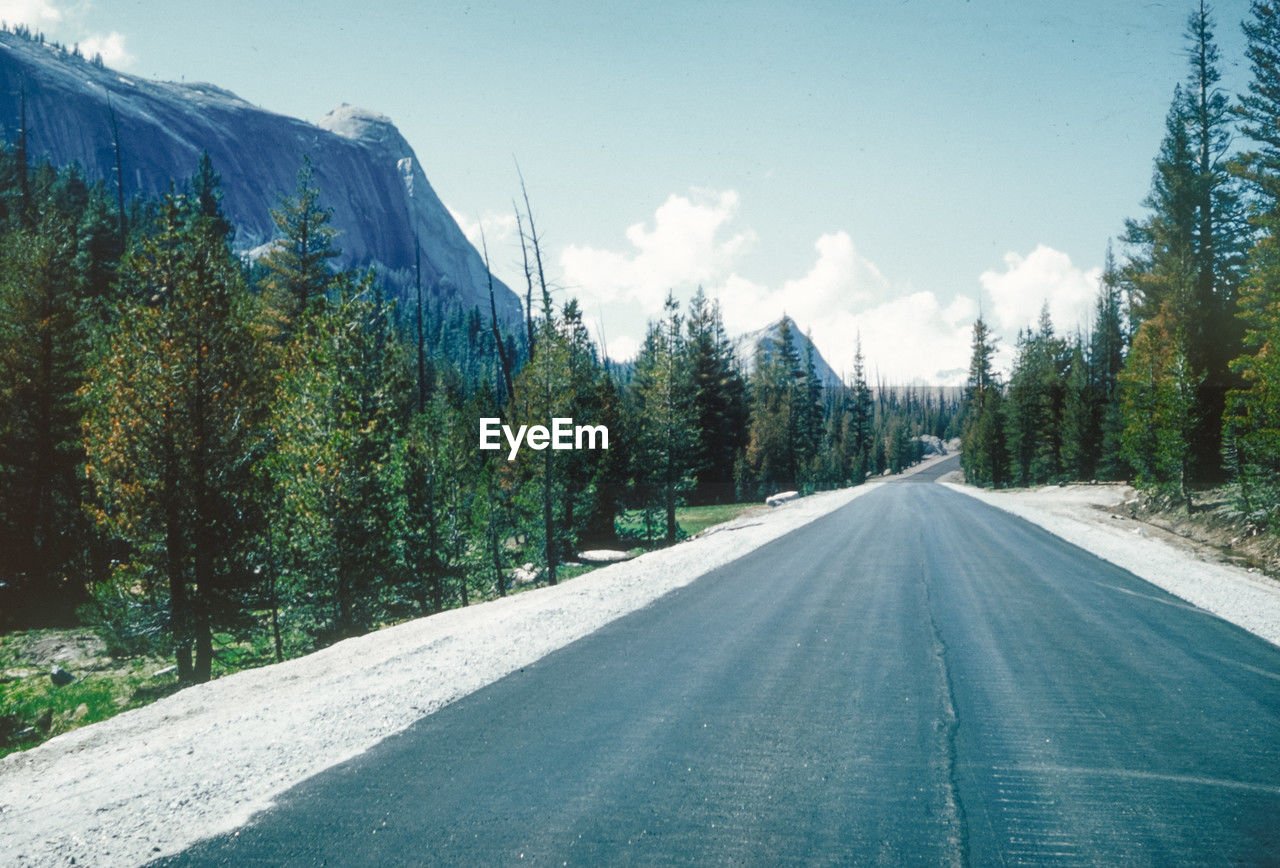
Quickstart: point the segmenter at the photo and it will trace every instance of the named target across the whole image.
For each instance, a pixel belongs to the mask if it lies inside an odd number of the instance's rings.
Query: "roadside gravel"
[[[1255,571],[1218,562],[1218,552],[1126,516],[1120,506],[1135,496],[1132,489],[1122,485],[1079,485],[999,492],[943,481],[947,487],[1025,519],[1183,599],[1280,646],[1280,583]]]
[[[874,484],[819,494],[708,529],[698,538],[581,576],[566,583],[428,617],[342,642],[303,658],[240,673],[181,691],[153,704],[58,737],[34,749],[0,758],[0,865],[134,865],[177,852],[201,838],[234,830],[290,786],[360,753],[426,715],[518,669],[738,557],[876,489]]]

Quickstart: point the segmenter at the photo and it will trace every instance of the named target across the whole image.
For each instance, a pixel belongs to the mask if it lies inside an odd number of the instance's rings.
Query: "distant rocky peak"
[[[345,138],[378,146],[397,160],[412,159],[413,151],[389,117],[377,112],[347,103],[343,103],[323,117],[318,123],[319,127]]]

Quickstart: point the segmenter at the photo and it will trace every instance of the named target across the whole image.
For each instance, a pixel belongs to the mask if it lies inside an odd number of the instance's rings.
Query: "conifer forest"
[[[1057,334],[1046,310],[1037,325],[1017,335],[1012,371],[1003,377],[992,362],[998,343],[981,317],[974,326],[963,414],[964,468],[968,482],[995,487],[1024,486],[1075,480],[1129,480],[1152,497],[1173,507],[1194,509],[1194,491],[1224,486],[1255,533],[1280,531],[1280,368],[1275,360],[1280,339],[1280,247],[1280,7],[1258,1],[1244,25],[1249,81],[1245,93],[1229,94],[1220,85],[1222,58],[1215,41],[1213,17],[1203,2],[1190,17],[1184,37],[1187,75],[1173,90],[1150,187],[1139,216],[1127,221],[1116,245],[1108,244],[1091,328],[1085,334]]]
[[[815,372],[812,348],[784,320],[774,344],[744,365],[714,303],[700,292],[683,308],[671,297],[632,364],[608,363],[591,337],[577,303],[545,281],[532,210],[521,213],[529,268],[524,322],[504,327],[493,311],[450,307],[418,290],[408,305],[388,302],[378,275],[334,269],[339,244],[309,163],[274,213],[281,240],[251,265],[232,253],[234,229],[220,209],[220,176],[207,156],[162,199],[127,201],[111,183],[28,161],[21,137],[0,155],[0,480],[0,541],[4,628],[89,623],[109,636],[112,653],[173,656],[181,683],[207,681],[224,646],[257,637],[278,661],[395,621],[508,594],[517,566],[536,584],[556,584],[581,548],[596,545],[646,548],[678,541],[677,505],[728,504],[790,489],[805,491],[849,485],[920,460],[922,435],[954,436],[958,403],[939,390],[872,388],[859,351],[850,385],[825,389]],[[507,453],[476,448],[481,418],[548,423],[561,416],[608,426],[609,449]]]
[[[1147,197],[1107,249],[1092,325],[1086,333],[1060,334],[1047,314],[1017,337],[1008,373],[998,366],[999,340],[981,316],[973,325],[972,355],[964,392],[878,382],[856,335],[848,335],[847,383],[823,383],[809,342],[784,318],[773,344],[744,354],[726,331],[719,304],[700,290],[684,305],[671,294],[631,363],[609,361],[575,299],[547,277],[533,208],[526,194],[517,207],[526,282],[521,322],[443,301],[425,291],[393,303],[377,271],[348,272],[333,265],[342,243],[309,162],[273,213],[279,240],[253,262],[232,252],[236,228],[222,212],[219,169],[206,155],[162,197],[127,197],[119,181],[30,159],[22,134],[0,152],[0,564],[0,629],[83,623],[103,630],[117,652],[170,655],[183,683],[209,680],[222,646],[257,636],[278,661],[393,622],[512,593],[515,571],[549,585],[576,574],[576,552],[593,546],[650,548],[679,541],[678,507],[759,501],[772,493],[853,486],[920,460],[924,438],[961,438],[966,481],[995,488],[1093,480],[1129,480],[1156,498],[1191,509],[1196,489],[1225,485],[1256,530],[1280,529],[1280,7],[1258,1],[1245,28],[1250,82],[1242,94],[1224,92],[1212,17],[1202,3],[1186,27],[1187,78],[1176,84]],[[481,419],[548,424],[562,416],[608,427],[609,449],[507,453],[476,448]]]

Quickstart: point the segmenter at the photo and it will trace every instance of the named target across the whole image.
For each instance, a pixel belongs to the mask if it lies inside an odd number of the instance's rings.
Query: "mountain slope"
[[[776,322],[768,326],[745,334],[738,338],[738,354],[744,369],[749,373],[754,370],[757,348],[769,358],[775,351],[779,336],[780,322]],[[815,370],[824,387],[836,387],[841,385],[842,381],[795,321],[787,317],[792,333],[794,343],[803,367],[806,356],[806,347],[812,347]]]
[[[236,248],[244,253],[269,242],[276,233],[270,214],[281,194],[292,194],[304,155],[312,160],[323,204],[333,209],[343,267],[377,267],[403,299],[415,283],[415,234],[421,247],[423,285],[435,296],[488,312],[488,277],[482,261],[432,189],[412,149],[387,117],[343,104],[317,125],[265,111],[214,85],[151,81],[122,74],[71,55],[54,46],[0,31],[0,135],[11,144],[20,132],[21,98],[25,95],[29,155],[33,162],[46,157],[57,166],[78,162],[90,179],[116,180],[112,113],[118,125],[125,196],[160,194],[192,174],[202,151],[208,151],[224,182],[224,209],[237,228]],[[511,323],[520,317],[520,301],[505,285],[494,279],[499,318]]]

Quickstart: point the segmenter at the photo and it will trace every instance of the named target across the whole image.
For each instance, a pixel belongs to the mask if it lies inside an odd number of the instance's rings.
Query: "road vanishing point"
[[[947,462],[864,496],[423,719],[363,754],[301,783],[238,832],[202,842],[164,862],[171,865],[606,864],[1254,864],[1280,861],[1280,649],[1015,517],[931,482],[955,466]]]

